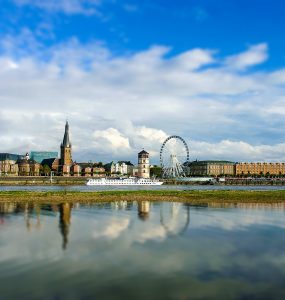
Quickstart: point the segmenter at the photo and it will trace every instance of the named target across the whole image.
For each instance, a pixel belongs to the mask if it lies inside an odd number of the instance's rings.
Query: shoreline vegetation
[[[51,203],[75,202],[82,203],[95,203],[121,201],[145,201],[160,202],[165,201],[185,203],[196,205],[221,204],[249,204],[253,203],[260,204],[285,204],[285,190],[265,191],[231,191],[227,190],[211,191],[161,191],[97,191],[87,192],[55,191],[44,192],[24,191],[0,191],[0,202],[28,202]]]

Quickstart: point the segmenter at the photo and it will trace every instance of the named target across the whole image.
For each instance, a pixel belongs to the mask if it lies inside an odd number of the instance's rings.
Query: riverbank
[[[218,203],[232,204],[253,203],[266,203],[270,204],[279,203],[285,203],[285,191],[231,191],[227,190],[211,191],[147,191],[124,191],[72,192],[65,191],[57,192],[42,192],[20,191],[14,191],[0,192],[0,202],[26,202],[31,201],[43,203],[51,203],[74,202],[84,203],[101,202],[124,201],[167,201],[187,203],[195,205],[201,204]]]
[[[47,176],[18,176],[14,177],[6,176],[0,176],[0,186],[84,186],[89,178],[87,177],[78,177],[70,176],[72,177],[55,176],[51,177]],[[191,181],[184,180],[162,179],[164,185],[174,185],[178,186],[185,185],[189,186],[200,185],[209,185],[232,186],[285,186],[285,182],[284,178],[257,178],[253,179],[241,178],[226,178],[226,181],[221,182],[209,181],[194,181],[192,177]]]

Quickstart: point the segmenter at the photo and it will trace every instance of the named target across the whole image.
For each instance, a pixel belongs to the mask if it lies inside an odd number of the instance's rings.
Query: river
[[[136,202],[117,201],[110,203],[91,204],[65,203],[58,204],[16,203],[0,203],[0,300],[23,299],[58,299],[62,300],[85,299],[285,299],[285,260],[284,256],[285,240],[285,205],[244,205],[240,207],[197,207],[179,203],[151,202],[146,201]]]
[[[24,185],[23,186],[19,185],[20,186],[0,186],[0,191],[80,191],[84,192],[99,191],[111,191],[115,190],[119,191],[130,190],[189,190],[251,190],[255,191],[276,190],[285,190],[285,186],[257,185],[230,185],[232,186],[226,185],[172,185],[150,186],[85,186],[79,185],[69,186],[47,185],[43,186],[37,185],[32,186]]]

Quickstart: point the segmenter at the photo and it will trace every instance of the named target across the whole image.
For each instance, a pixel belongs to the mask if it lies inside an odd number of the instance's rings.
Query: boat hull
[[[135,180],[129,179],[89,179],[86,184],[88,186],[159,186],[163,184],[163,182],[151,180],[152,179],[139,179]]]

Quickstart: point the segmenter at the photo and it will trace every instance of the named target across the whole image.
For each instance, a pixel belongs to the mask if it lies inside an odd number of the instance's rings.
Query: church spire
[[[70,142],[69,135],[69,126],[68,121],[66,121],[64,137],[63,136],[63,141],[61,145],[61,150],[60,165],[68,168],[72,165],[72,146]],[[62,169],[63,173],[69,173],[69,170]]]
[[[66,121],[65,130],[63,141],[62,146],[65,147],[71,147],[71,145],[69,137],[69,126],[68,121]]]

